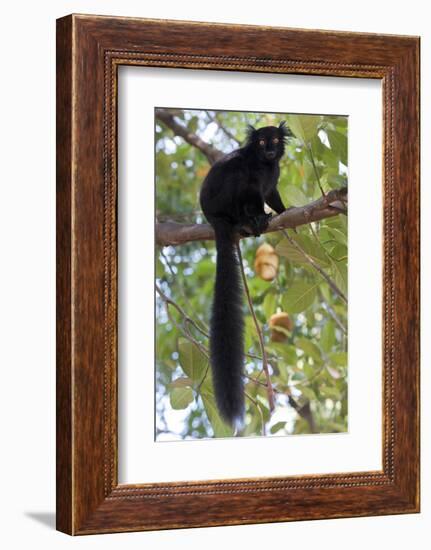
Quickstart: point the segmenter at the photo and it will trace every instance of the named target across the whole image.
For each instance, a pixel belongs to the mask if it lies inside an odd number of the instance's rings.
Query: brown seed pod
[[[286,312],[279,312],[272,315],[269,320],[269,326],[271,330],[271,340],[274,342],[284,342],[288,337],[285,331],[291,332],[293,329],[293,323],[289,316]]]
[[[257,274],[260,278],[266,281],[271,281],[277,276],[279,264],[279,258],[274,249],[269,243],[264,243],[259,246],[256,252],[254,267]]]

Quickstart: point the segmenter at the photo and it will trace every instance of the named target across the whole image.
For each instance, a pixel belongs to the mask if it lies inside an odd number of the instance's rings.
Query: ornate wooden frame
[[[57,21],[57,529],[70,534],[80,534],[326,518],[419,512],[419,37],[414,37],[123,18],[71,15]],[[116,310],[117,306],[116,203],[116,113],[117,67],[125,64],[162,67],[344,76],[381,79],[383,84],[384,120],[384,177],[383,432],[383,470],[351,473],[199,482],[119,485],[117,478],[117,401]]]

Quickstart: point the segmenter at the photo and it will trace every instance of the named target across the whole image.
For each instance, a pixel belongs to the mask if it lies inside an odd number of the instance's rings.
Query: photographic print
[[[156,416],[155,436],[157,441],[222,437],[283,436],[298,434],[347,432],[348,424],[347,350],[347,273],[348,251],[347,231],[348,117],[339,115],[239,112],[186,109],[155,108],[155,160],[156,218],[158,225],[156,256]]]

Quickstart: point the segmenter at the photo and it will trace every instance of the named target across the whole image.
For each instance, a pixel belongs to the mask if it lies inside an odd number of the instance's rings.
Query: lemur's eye
[[[274,144],[278,144],[279,142],[279,138],[275,137],[277,138],[275,138],[272,140]]]
[[[265,146],[265,141],[266,140],[262,139],[260,140],[259,141],[259,145],[261,146]]]

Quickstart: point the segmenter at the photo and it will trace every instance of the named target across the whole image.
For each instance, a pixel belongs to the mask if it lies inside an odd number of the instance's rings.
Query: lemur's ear
[[[279,129],[283,135],[283,137],[293,137],[294,134],[292,132],[288,126],[287,127],[286,121],[282,121],[279,125]]]
[[[252,140],[257,131],[252,125],[249,124],[248,123],[246,132],[247,136],[247,140],[250,141]]]

